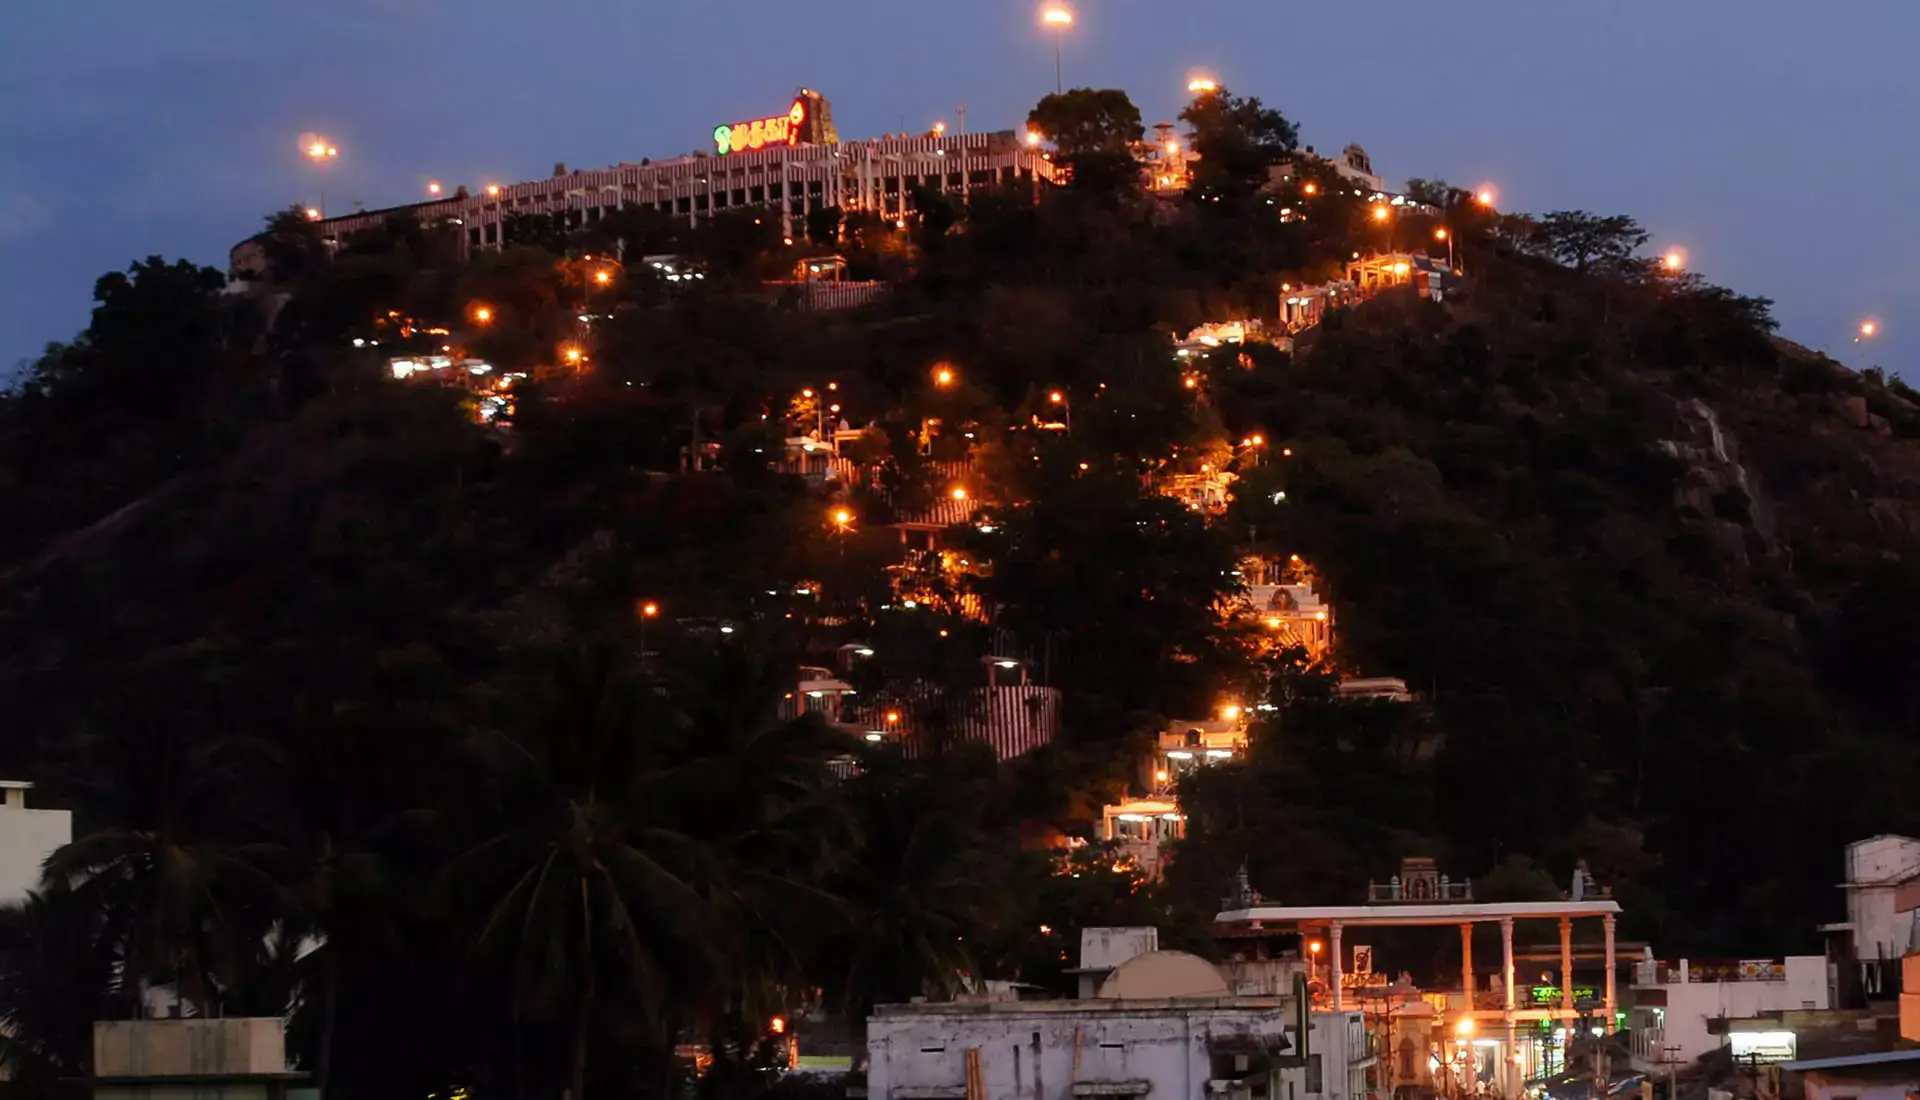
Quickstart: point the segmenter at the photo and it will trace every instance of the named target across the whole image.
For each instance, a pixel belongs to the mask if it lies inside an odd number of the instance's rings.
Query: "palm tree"
[[[281,850],[238,819],[230,793],[246,789],[248,744],[236,739],[199,739],[188,734],[177,721],[150,725],[117,722],[89,741],[86,756],[102,781],[86,785],[81,796],[101,816],[101,826],[50,854],[43,873],[49,892],[73,894],[103,915],[123,969],[119,989],[125,1010],[139,1015],[147,986],[171,981],[177,1000],[202,1016],[220,1013],[223,990],[233,987],[281,911],[281,894],[269,870]]]
[[[90,1063],[92,1022],[113,980],[118,959],[114,946],[106,941],[103,914],[72,895],[30,893],[20,905],[0,910],[0,1068],[26,1091],[53,1093],[58,1078],[84,1075]]]
[[[673,993],[695,989],[713,954],[708,906],[686,879],[707,857],[699,845],[669,825],[650,796],[634,752],[644,736],[642,699],[631,681],[617,677],[610,654],[601,651],[562,667],[543,721],[524,739],[492,739],[493,748],[505,748],[511,773],[505,828],[466,851],[448,867],[447,883],[475,903],[480,919],[475,941],[479,949],[503,951],[510,965],[516,1030],[527,1015],[552,1015],[563,999],[571,999],[565,1096],[578,1100],[584,1095],[597,1010],[616,999],[632,999],[650,1019],[663,1019]]]

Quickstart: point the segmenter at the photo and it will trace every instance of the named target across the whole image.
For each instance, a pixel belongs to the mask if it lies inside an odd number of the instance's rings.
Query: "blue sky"
[[[420,197],[426,180],[477,183],[692,150],[716,122],[778,111],[802,83],[828,93],[843,135],[925,127],[965,103],[971,128],[1011,128],[1051,85],[1053,58],[1030,0],[808,0],[510,0],[8,0],[0,5],[0,371],[83,326],[95,277],[150,252],[224,266],[227,246],[255,230],[268,210],[318,199],[320,183],[294,147],[301,131],[326,132],[343,150],[324,181],[330,209]],[[1860,366],[1880,364],[1920,382],[1920,86],[1911,51],[1920,38],[1920,5],[1910,0],[1849,0],[1832,6],[1775,0],[1470,0],[1457,3],[1081,0],[1064,51],[1068,83],[1127,88],[1151,121],[1172,118],[1194,69],[1283,109],[1322,152],[1359,140],[1385,175],[1497,183],[1505,209],[1629,212],[1716,282],[1775,299],[1784,334]],[[1884,336],[1864,350],[1849,339],[1865,315],[1882,319]]]

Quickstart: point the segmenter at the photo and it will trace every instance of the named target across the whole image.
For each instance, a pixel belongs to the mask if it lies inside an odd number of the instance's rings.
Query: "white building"
[[[95,1022],[93,1031],[94,1075],[90,1080],[94,1100],[287,1100],[290,1096],[314,1094],[302,1088],[309,1075],[288,1070],[283,1021],[278,1018],[244,1017],[216,1019],[123,1020]]]
[[[868,1020],[868,1097],[872,1100],[938,1100],[982,1096],[1002,1100],[1070,1100],[1077,1097],[1221,1098],[1236,1100],[1361,1100],[1370,1056],[1361,1013],[1312,1013],[1295,997],[1234,997],[1217,969],[1196,956],[1152,950],[1115,966],[1095,998],[1047,1001],[884,1005]]]
[[[1782,1051],[1790,1058],[1797,1044],[1791,1029],[1730,1032],[1724,1021],[1777,1013],[1830,1008],[1825,957],[1821,956],[1790,956],[1782,960],[1750,960],[1721,964],[1696,964],[1684,958],[1672,965],[1649,957],[1636,964],[1629,1022],[1635,1059],[1644,1070],[1665,1062],[1689,1063],[1710,1052],[1731,1045],[1736,1058]]]
[[[72,841],[71,811],[65,810],[28,809],[27,794],[34,784],[28,782],[0,780],[0,905],[16,904],[39,885],[44,861],[57,849]]]
[[[1840,989],[1853,989],[1855,982],[1868,998],[1896,992],[1899,960],[1916,946],[1914,934],[1915,913],[1901,910],[1902,886],[1911,891],[1920,880],[1920,838],[1885,834],[1850,843],[1845,850],[1845,881],[1839,885],[1845,893],[1847,920],[1820,927],[1835,940],[1830,951],[1838,966],[1851,962],[1853,973],[1833,975],[1833,1000],[1841,1001]]]

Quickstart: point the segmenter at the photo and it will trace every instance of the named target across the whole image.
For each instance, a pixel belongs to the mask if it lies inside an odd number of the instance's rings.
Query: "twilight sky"
[[[343,151],[324,181],[330,210],[419,198],[428,179],[470,184],[544,176],[556,160],[588,167],[695,149],[716,122],[778,112],[802,83],[827,93],[844,137],[927,126],[966,104],[970,129],[1012,129],[1051,84],[1053,59],[1031,0],[460,0],[0,0],[0,379],[48,340],[69,338],[85,321],[93,279],[150,252],[225,267],[227,248],[291,201],[317,202],[321,184],[294,148],[301,131],[325,132]],[[1630,212],[1715,282],[1774,298],[1784,334],[1859,366],[1882,364],[1920,383],[1920,73],[1920,5],[1913,0],[1466,0],[1462,1],[1076,0],[1079,22],[1065,42],[1068,84],[1125,87],[1152,123],[1176,115],[1188,72],[1201,69],[1284,110],[1323,153],[1358,140],[1395,184],[1412,175],[1497,184],[1504,209]],[[1849,339],[1862,316],[1880,318],[1884,337],[1865,351]]]

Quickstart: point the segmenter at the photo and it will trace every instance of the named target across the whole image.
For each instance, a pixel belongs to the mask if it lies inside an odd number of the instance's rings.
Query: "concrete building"
[[[100,1021],[93,1024],[94,1076],[89,1080],[94,1100],[285,1100],[318,1095],[305,1085],[309,1075],[287,1069],[283,1020],[276,1018],[226,1018],[222,1019],[159,1019]]]
[[[1735,1058],[1793,1056],[1796,1047],[1794,1031],[1787,1026],[1755,1026],[1736,1031],[1728,1021],[1767,1015],[1829,1008],[1826,960],[1821,956],[1790,956],[1783,959],[1709,963],[1680,959],[1675,964],[1647,957],[1636,965],[1630,990],[1629,1028],[1635,1065],[1645,1071],[1670,1062],[1689,1063],[1714,1050],[1730,1047]]]
[[[1782,1076],[1781,1096],[1803,1095],[1805,1100],[1907,1100],[1920,1092],[1920,1049],[1913,1049],[1784,1062],[1779,1066]],[[1800,1083],[1800,1091],[1790,1087],[1796,1078]]]
[[[1091,999],[883,1006],[868,1020],[868,1097],[872,1100],[1070,1100],[1077,1097],[1224,1098],[1234,1100],[1362,1100],[1372,1056],[1359,1013],[1311,1013],[1302,996],[1233,996],[1219,970],[1198,957],[1179,952],[1148,950],[1113,964]],[[1082,941],[1112,957],[1158,941],[1136,929],[1114,929]]]
[[[1916,946],[1914,933],[1916,910],[1911,903],[1902,910],[1902,893],[1910,895],[1920,886],[1920,838],[1884,834],[1848,844],[1844,858],[1845,879],[1839,886],[1845,892],[1846,920],[1819,927],[1828,936],[1828,958],[1831,966],[1829,1002],[1837,1007],[1853,1007],[1867,999],[1891,996],[1899,992],[1899,960]]]
[[[72,840],[71,812],[66,810],[31,809],[26,802],[33,783],[21,781],[0,781],[0,905],[17,904],[32,890],[37,889],[46,857]]]
[[[973,189],[1054,180],[1051,156],[1010,131],[983,133],[941,132],[842,142],[830,125],[822,129],[789,121],[795,110],[810,120],[831,112],[823,95],[802,89],[786,112],[750,123],[733,123],[714,128],[712,150],[581,171],[557,165],[551,177],[512,183],[487,183],[469,194],[319,219],[323,239],[336,244],[358,233],[380,231],[395,217],[410,217],[425,225],[455,231],[462,253],[502,247],[506,220],[516,215],[557,216],[569,228],[588,228],[622,207],[646,207],[696,225],[731,210],[749,209],[778,219],[785,237],[803,235],[807,213],[830,207],[900,220],[915,212],[914,190],[921,187],[966,198]],[[749,144],[733,144],[742,127],[748,128]],[[753,125],[761,126],[762,139],[755,144],[750,138]],[[769,140],[770,126],[784,136]],[[245,241],[234,252],[238,264]]]

